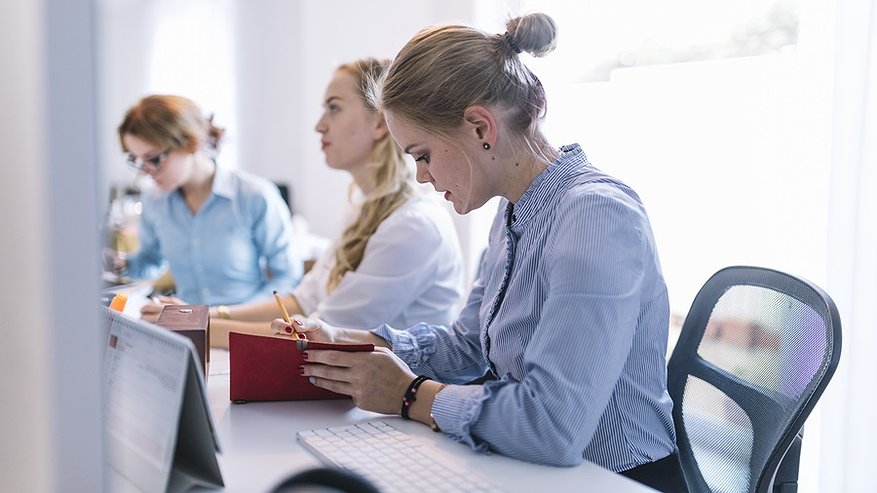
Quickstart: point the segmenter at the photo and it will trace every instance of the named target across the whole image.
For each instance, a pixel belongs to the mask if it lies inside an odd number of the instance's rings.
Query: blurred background
[[[89,128],[83,135],[94,145],[84,150],[97,177],[83,188],[95,198],[80,220],[105,223],[112,190],[138,186],[124,161],[115,130],[125,110],[147,93],[175,93],[191,98],[228,130],[221,164],[245,169],[289,186],[291,207],[313,234],[331,238],[340,234],[347,206],[348,176],[326,168],[315,127],[326,84],[337,65],[364,56],[390,57],[423,26],[449,22],[470,24],[492,33],[503,33],[505,19],[531,11],[547,12],[559,23],[557,50],[542,59],[524,59],[547,87],[549,106],[544,128],[555,146],[578,141],[595,165],[629,183],[643,197],[655,230],[677,329],[700,285],[719,268],[734,264],[766,266],[800,275],[828,290],[840,307],[845,330],[842,366],[806,427],[800,491],[869,491],[876,427],[869,415],[877,401],[869,375],[877,374],[877,341],[870,326],[877,317],[877,228],[871,219],[877,209],[877,90],[877,9],[873,0],[585,0],[423,0],[418,2],[321,0],[86,0],[29,2],[12,0],[0,25],[13,34],[37,26],[24,42],[48,68],[31,70],[25,55],[12,54],[4,78],[16,76],[50,95],[46,104],[33,103],[44,130],[63,117],[70,126],[81,115]],[[470,273],[486,239],[486,230],[495,208],[491,204],[469,215],[455,218]],[[67,109],[65,96],[54,89],[66,76],[87,98],[79,109]],[[48,162],[64,152],[64,142],[48,141]],[[44,182],[38,173],[33,183],[57,184],[64,172]],[[22,244],[6,239],[5,250],[19,252]],[[66,58],[71,45],[82,48]],[[9,145],[34,145],[27,139]]]

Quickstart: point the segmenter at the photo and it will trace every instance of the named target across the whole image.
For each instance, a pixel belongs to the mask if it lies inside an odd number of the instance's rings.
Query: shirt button
[[[194,246],[198,246],[199,244],[199,240],[197,239],[193,239],[192,241],[192,245]]]

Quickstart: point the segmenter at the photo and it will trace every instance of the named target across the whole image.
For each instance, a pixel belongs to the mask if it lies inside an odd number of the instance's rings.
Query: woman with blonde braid
[[[390,135],[382,114],[367,103],[363,90],[365,81],[381,74],[390,61],[364,59],[343,65],[337,69],[326,90],[323,113],[315,128],[319,135],[328,166],[351,173],[356,191],[362,196],[358,209],[358,216],[344,231],[341,238],[315,265],[294,290],[282,294],[281,299],[289,313],[315,317],[348,327],[370,329],[389,320],[401,327],[421,322],[445,324],[454,319],[457,305],[463,294],[461,252],[450,215],[440,202],[417,189],[412,169]],[[268,323],[278,316],[278,304],[272,299],[248,304],[211,307],[211,346],[227,347],[229,331],[274,335]]]

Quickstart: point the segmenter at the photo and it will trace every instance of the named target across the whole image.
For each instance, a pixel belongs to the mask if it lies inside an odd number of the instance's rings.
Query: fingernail
[[[299,373],[300,375],[304,375],[304,370],[303,366],[299,366],[298,369],[299,369]]]
[[[311,384],[315,384],[316,380],[316,378],[312,376],[308,378],[308,380]]]
[[[298,319],[294,319],[294,324],[295,322],[298,326],[303,327],[304,325],[303,321],[302,321]]]
[[[293,331],[292,327],[290,326],[286,326],[285,329],[286,333],[291,334]]]
[[[307,352],[303,352],[302,354],[302,358],[303,360],[307,360],[308,358],[308,354]]]

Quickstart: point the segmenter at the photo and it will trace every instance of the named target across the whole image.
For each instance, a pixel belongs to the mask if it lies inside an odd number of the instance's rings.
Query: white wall
[[[95,135],[92,20],[93,8],[91,0],[7,0],[0,3],[0,30],[5,48],[0,55],[3,84],[0,99],[4,112],[0,125],[0,146],[4,151],[4,163],[0,170],[0,208],[4,233],[0,237],[0,311],[3,315],[3,341],[0,345],[0,395],[4,396],[0,419],[0,491],[101,491],[103,462],[100,378],[101,349],[99,320],[96,305],[98,286],[96,203],[98,174],[95,152]]]
[[[392,58],[410,37],[426,25],[454,21],[471,23],[473,6],[467,0],[446,1],[400,2],[392,0],[357,2],[334,0],[307,0],[299,2],[276,0],[259,0],[237,4],[239,73],[238,78],[240,157],[241,166],[272,179],[290,183],[293,189],[295,209],[306,217],[314,232],[331,238],[340,235],[350,179],[346,173],[328,169],[319,146],[319,137],[313,127],[321,113],[325,88],[336,66],[366,56]]]
[[[37,259],[46,258],[45,204],[31,198],[45,195],[45,156],[38,144],[44,119],[40,115],[44,102],[38,89],[45,77],[42,70],[41,37],[45,28],[41,23],[41,3],[24,0],[0,3],[0,32],[4,33],[4,45],[13,40],[15,49],[2,51],[4,89],[0,94],[0,102],[8,113],[0,122],[0,142],[6,153],[5,163],[0,169],[0,206],[3,211],[3,230],[21,233],[0,235],[0,309],[6,314],[4,324],[4,343],[0,345],[0,391],[4,396],[4,403],[16,402],[15,406],[3,405],[0,411],[0,434],[3,438],[0,472],[3,488],[12,491],[48,491],[53,483],[52,476],[37,473],[43,465],[51,471],[54,467],[47,423],[52,415],[49,392],[50,376],[46,366],[50,356],[43,348],[47,341],[48,314],[42,310],[39,293],[46,286],[47,266]],[[22,200],[29,206],[22,209]]]
[[[99,62],[97,68],[97,93],[100,104],[98,108],[98,134],[99,150],[98,157],[107,183],[118,184],[129,183],[133,176],[122,160],[122,154],[116,132],[125,110],[145,94],[148,84],[149,58],[154,22],[149,5],[145,0],[122,1],[114,0],[96,0],[95,27],[99,41],[95,45],[95,54]],[[109,199],[108,191],[104,196],[105,201]]]

